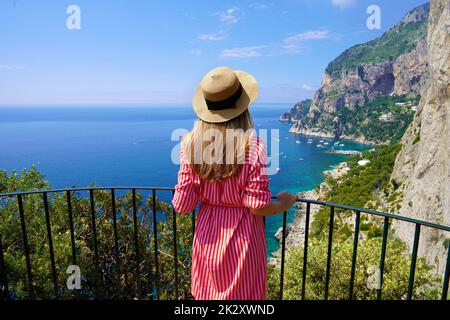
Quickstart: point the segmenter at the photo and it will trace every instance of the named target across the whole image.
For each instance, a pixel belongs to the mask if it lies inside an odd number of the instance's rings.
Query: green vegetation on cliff
[[[363,137],[369,141],[378,142],[385,142],[387,141],[396,142],[400,140],[413,118],[420,99],[420,97],[413,98],[409,98],[405,96],[386,96],[374,100],[363,106],[358,107],[354,110],[343,108],[339,109],[332,117],[339,117],[340,129],[341,134],[354,138]]]
[[[394,27],[386,32],[380,37],[367,43],[354,46],[346,50],[326,67],[326,72],[333,77],[339,78],[344,71],[351,70],[356,70],[358,66],[365,64],[373,64],[385,61],[391,61],[399,56],[412,50],[416,47],[417,41],[426,37],[427,33],[427,19],[406,24],[401,24]]]

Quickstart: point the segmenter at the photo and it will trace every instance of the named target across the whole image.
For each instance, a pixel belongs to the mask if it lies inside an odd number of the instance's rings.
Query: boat
[[[301,161],[305,160],[304,159],[300,157],[299,160]]]
[[[296,143],[298,144],[302,143],[298,140],[296,140]]]

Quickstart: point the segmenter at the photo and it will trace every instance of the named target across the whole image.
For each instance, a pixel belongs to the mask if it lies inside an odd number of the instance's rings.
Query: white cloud
[[[218,16],[222,22],[228,25],[233,24],[239,21],[238,13],[239,9],[240,8],[234,7],[232,8],[230,8],[224,11],[220,11],[213,14],[214,16]]]
[[[220,58],[243,58],[258,57],[262,56],[262,52],[260,51],[266,46],[250,46],[248,47],[243,47],[223,50],[220,55]]]
[[[331,3],[335,6],[342,8],[345,8],[352,5],[357,1],[355,0],[331,0]]]
[[[281,48],[285,50],[284,54],[285,53],[295,53],[300,51],[305,48],[304,42],[309,41],[317,40],[321,40],[329,38],[329,32],[325,30],[311,30],[305,32],[299,33],[284,39]]]
[[[264,3],[256,2],[249,5],[253,10],[259,11],[264,10],[269,8],[269,5],[268,5]]]
[[[287,43],[291,43],[303,41],[314,40],[320,40],[325,39],[329,37],[329,32],[325,30],[310,30],[312,31],[308,31],[301,33],[299,33],[289,37],[284,40]]]
[[[225,38],[225,34],[223,31],[219,31],[221,32],[210,34],[200,34],[198,37],[199,40],[213,41],[217,41],[221,40]]]
[[[329,31],[323,30],[311,30],[288,37],[282,41],[277,43],[272,43],[265,45],[255,46],[251,46],[229,49],[223,50],[219,58],[238,58],[259,57],[263,56],[270,57],[297,53],[306,48],[305,42],[312,41],[321,40],[330,38]]]
[[[8,65],[4,64],[6,65],[0,65],[0,70],[10,71],[21,70],[29,70],[31,69],[27,67],[22,65]]]
[[[303,90],[308,91],[313,91],[314,89],[313,87],[307,84],[303,84],[302,87]]]

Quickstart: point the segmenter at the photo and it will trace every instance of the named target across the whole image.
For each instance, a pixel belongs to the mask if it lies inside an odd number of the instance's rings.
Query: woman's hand
[[[281,211],[285,211],[287,210],[294,204],[298,197],[286,191],[281,191],[283,192],[278,193],[276,197],[282,209]]]
[[[263,208],[254,209],[250,208],[250,211],[254,214],[260,216],[269,216],[284,212],[285,211],[289,209],[294,203],[297,199],[297,196],[293,195],[286,191],[284,191],[277,194],[277,202],[270,203],[269,205]]]

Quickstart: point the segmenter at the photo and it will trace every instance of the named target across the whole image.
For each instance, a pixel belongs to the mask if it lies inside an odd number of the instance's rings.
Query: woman
[[[271,202],[271,195],[266,168],[266,150],[261,140],[254,135],[253,124],[247,107],[257,98],[258,86],[254,77],[242,71],[235,71],[226,67],[219,67],[212,70],[205,75],[197,89],[193,101],[194,110],[199,118],[192,131],[183,137],[180,154],[180,168],[173,201],[175,211],[184,213],[192,212],[200,200],[200,205],[193,243],[191,293],[196,300],[229,299],[253,299],[264,300],[266,296],[266,247],[263,217],[283,212],[292,206],[298,197],[283,191],[277,195],[277,202]]]

